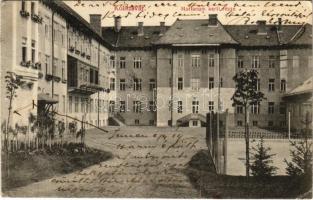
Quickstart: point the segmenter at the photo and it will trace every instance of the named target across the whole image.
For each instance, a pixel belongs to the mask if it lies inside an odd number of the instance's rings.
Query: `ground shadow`
[[[6,154],[2,153],[2,192],[5,192],[12,189],[30,184],[36,182],[51,178],[55,176],[66,174],[91,166],[110,159],[113,157],[111,153],[88,147],[84,148],[82,152],[81,148],[75,144],[70,144],[65,147],[59,147],[55,146],[50,149],[43,149],[33,152],[19,152],[12,154],[10,154],[8,159]]]
[[[201,150],[193,156],[184,171],[194,188],[198,190],[201,195],[201,198],[295,198],[309,190],[310,184],[302,179],[296,178],[292,178],[288,176],[274,176],[264,180],[260,180],[253,177],[247,178],[243,176],[236,176],[220,175],[215,173],[215,169],[210,155],[207,150]]]

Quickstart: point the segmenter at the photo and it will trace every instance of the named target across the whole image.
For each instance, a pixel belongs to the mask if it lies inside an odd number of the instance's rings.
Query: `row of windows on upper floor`
[[[20,13],[21,17],[28,19],[29,15],[30,16],[33,22],[41,24],[43,19],[41,16],[38,11],[38,14],[37,11],[37,5],[35,1],[31,1],[30,4],[30,14],[28,11],[28,2],[24,0],[21,1]]]
[[[158,109],[155,103],[155,101],[146,101],[146,102],[135,100],[132,105],[132,111],[136,113],[140,113],[144,111],[147,111],[154,112]],[[131,110],[126,103],[126,101],[119,101],[117,105],[115,101],[110,101],[109,104],[109,112],[122,112],[131,111]],[[282,115],[286,115],[286,107],[284,103],[280,103],[279,105],[279,109],[277,112],[275,109],[275,102],[268,102],[268,106],[267,113],[264,114],[267,114],[272,115],[276,114],[276,112]],[[171,112],[173,111],[178,113],[181,114],[184,112],[184,106],[183,101],[178,100],[173,104],[176,106],[173,106],[172,101],[168,100],[168,111]],[[190,107],[193,114],[194,113],[199,113],[200,106],[200,102],[197,100],[193,100],[195,101],[191,101]],[[208,101],[207,106],[203,109],[200,110],[208,112],[215,111],[215,102],[213,101]],[[260,114],[260,104],[255,104],[251,105],[250,110],[251,113],[256,115]],[[241,106],[236,106],[236,114],[243,114],[243,107]],[[186,111],[189,112],[189,110]]]
[[[272,55],[266,56],[255,55],[247,57],[241,55],[236,58],[220,58],[218,59],[231,60],[235,60],[236,62],[237,68],[246,68],[248,65],[252,68],[261,68],[261,61],[268,64],[264,64],[264,67],[271,68],[275,69],[279,65],[280,57]],[[120,69],[124,69],[127,67],[126,63],[133,62],[132,67],[136,69],[142,69],[142,58],[137,56],[132,58],[133,59],[128,59],[124,56],[119,57],[119,59],[116,59],[115,56],[110,56],[110,65],[112,68],[119,67]],[[193,54],[189,57],[191,61],[190,66],[196,68],[201,67],[201,55]],[[213,67],[217,66],[217,54],[208,54],[208,60],[207,67]],[[178,67],[184,67],[185,61],[184,55],[178,54],[176,59]],[[299,66],[299,60],[300,62],[299,56],[293,56],[292,61],[293,59],[293,66]],[[308,56],[308,63],[312,63],[312,56]],[[172,60],[170,58],[169,63],[171,64]],[[246,62],[249,61],[249,63]]]
[[[38,52],[38,58],[37,55],[36,41],[34,40],[31,41],[31,46],[30,57],[29,59],[28,53],[27,38],[22,37],[21,56],[21,61],[20,65],[24,67],[30,67],[34,69],[43,70],[44,70],[46,74],[50,74],[50,76],[53,72],[54,76],[59,76],[62,80],[66,80],[66,64],[65,60],[59,59],[55,57],[54,56],[53,65],[52,67],[52,59],[50,55],[44,55],[43,56],[41,52]],[[43,61],[45,62],[40,62]]]
[[[69,51],[75,53],[80,55],[90,61],[92,56],[96,60],[97,58],[98,46],[93,44],[91,38],[83,34],[75,29],[70,27],[68,33],[68,43]],[[44,18],[40,17],[40,23],[44,29],[44,38],[48,39],[48,40],[52,38],[52,33],[53,37],[54,44],[62,46],[64,49],[66,46],[66,29],[64,25],[60,24],[54,20],[53,25],[53,33],[51,31],[52,29],[52,24],[51,20],[49,16],[44,16]],[[28,17],[27,6],[27,2],[22,0],[21,7],[21,13],[22,17]],[[40,11],[38,11],[38,15],[35,14],[36,10],[36,3],[31,1],[31,12],[32,20],[36,16],[40,16]],[[105,56],[105,62],[107,62],[107,56]]]
[[[86,113],[97,113],[99,110],[99,113],[104,113],[107,111],[107,107],[108,101],[106,101],[102,99],[94,98],[96,99],[90,98],[81,97],[75,96],[69,96],[68,99],[68,112],[71,113],[79,113],[77,112]]]
[[[127,88],[131,88],[135,91],[141,91],[142,89],[142,79],[138,78],[134,78],[126,83],[126,79],[119,79],[119,90],[124,92]],[[213,89],[216,85],[220,84],[220,87],[223,87],[223,79],[221,76],[219,83],[214,80],[214,77],[209,77],[208,87],[209,89]],[[194,91],[199,91],[200,87],[200,79],[198,78],[192,78],[191,80],[190,78],[191,85],[191,89]],[[275,84],[275,79],[268,79],[268,91],[270,92],[274,92],[276,87]],[[184,84],[183,77],[178,77],[177,80],[177,89],[179,90],[183,90],[184,88]],[[281,79],[283,80],[280,80],[280,91],[285,93],[286,89],[286,84],[287,84],[285,79]],[[154,79],[150,79],[149,82],[149,90],[152,91],[156,88],[156,80]],[[115,78],[110,78],[110,90],[114,91],[116,88],[116,82]],[[255,89],[259,91],[261,90],[261,81],[262,80],[258,79],[255,86]],[[171,84],[171,79],[170,81],[170,86]]]

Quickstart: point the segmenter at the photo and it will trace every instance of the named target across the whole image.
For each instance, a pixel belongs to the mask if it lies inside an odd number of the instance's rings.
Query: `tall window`
[[[137,69],[141,69],[142,67],[142,62],[141,57],[134,57],[134,68]]]
[[[192,67],[200,67],[200,55],[192,55],[191,58],[192,62],[191,63]]]
[[[183,112],[183,108],[182,101],[178,101],[177,104],[177,113],[182,113]]]
[[[261,83],[260,79],[257,79],[255,85],[256,83],[255,89],[258,91],[260,91],[260,83]]]
[[[155,79],[150,79],[149,82],[149,90],[152,91],[153,91],[154,88],[156,88],[156,84]]]
[[[120,91],[125,91],[126,87],[126,83],[125,79],[120,79]]]
[[[274,102],[268,102],[268,113],[270,114],[274,114]]]
[[[43,25],[45,26],[45,38],[49,38],[49,25],[47,24]],[[48,22],[49,20],[49,18],[45,18],[47,19]]]
[[[23,36],[22,41],[22,60],[23,62],[27,62],[27,38],[24,38]]]
[[[199,91],[200,83],[200,79],[191,79],[191,86],[192,90],[197,91]]]
[[[81,98],[81,112],[84,113],[85,113],[85,102],[84,98]]]
[[[115,78],[110,78],[110,90],[113,91],[115,90]]]
[[[237,59],[237,67],[239,68],[243,68],[244,66],[244,56],[238,56]]]
[[[286,80],[284,79],[282,79],[280,85],[280,91],[285,92],[286,90]]]
[[[238,114],[242,114],[243,112],[243,106],[239,105],[236,105],[236,113]]]
[[[215,55],[213,54],[209,54],[208,63],[209,61],[208,65],[209,63],[209,67],[214,67],[215,63],[214,64],[215,60]]]
[[[79,97],[75,97],[75,112],[77,113],[78,112],[79,102]]]
[[[120,101],[120,112],[125,112],[126,108],[126,106],[125,101]]]
[[[26,10],[26,4],[25,0],[22,0],[21,5],[21,10],[24,11]]]
[[[149,101],[149,111],[152,112],[156,111],[155,104],[155,102],[153,101]]]
[[[251,105],[251,113],[254,114],[259,114],[260,112],[260,104],[259,103],[255,103]]]
[[[31,15],[34,15],[35,13],[35,2],[31,2]]]
[[[110,56],[110,66],[111,68],[115,68],[115,56]]]
[[[222,89],[223,85],[223,79],[224,78],[220,77],[220,86]]]
[[[192,113],[198,113],[199,111],[199,101],[192,101]]]
[[[178,67],[181,68],[184,66],[184,59],[183,54],[178,54]]]
[[[279,109],[279,113],[282,114],[286,114],[286,105],[284,103],[280,103]]]
[[[141,113],[141,102],[139,101],[133,101],[133,112],[137,113]]]
[[[95,70],[95,84],[99,84],[99,75],[98,70]]]
[[[214,101],[209,101],[208,106],[209,111],[214,111]]]
[[[121,69],[125,69],[126,65],[126,58],[124,57],[120,57],[120,67]]]
[[[109,104],[109,112],[112,113],[115,111],[115,101],[110,101]]]
[[[215,88],[214,87],[214,78],[213,77],[209,77],[209,89]]]
[[[72,113],[72,96],[69,96],[68,107],[69,114],[70,113]]]
[[[275,91],[275,79],[269,79],[269,83],[268,88],[269,86],[269,91]]]
[[[252,56],[252,66],[250,67],[255,68],[259,68],[260,66],[260,57],[258,56]]]
[[[92,99],[90,99],[90,112],[93,113],[94,111],[94,100]]]
[[[58,75],[57,71],[58,73],[57,69],[58,63],[58,59],[56,58],[54,58],[53,69],[52,68],[53,71],[52,72],[54,76],[57,76]]]
[[[32,40],[31,47],[32,48],[31,51],[31,59],[32,63],[35,63],[36,55],[35,47],[36,45],[34,40]]]
[[[46,74],[51,74],[50,63],[50,57],[47,55],[45,55],[45,68]]]
[[[142,80],[137,78],[134,78],[133,83],[134,83],[133,86],[133,90],[136,91],[141,91],[142,89]]]
[[[275,61],[276,63],[275,59],[276,60],[275,57],[276,56],[269,56],[269,68],[275,68]]]
[[[183,90],[183,78],[182,77],[178,77],[178,90]]]
[[[61,76],[62,80],[66,80],[65,73],[65,61],[62,61],[62,76],[61,74],[62,78]]]

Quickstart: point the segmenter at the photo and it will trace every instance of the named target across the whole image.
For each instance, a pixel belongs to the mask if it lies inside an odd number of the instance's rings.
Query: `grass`
[[[185,171],[185,172],[193,186],[200,191],[202,198],[295,198],[309,190],[312,184],[311,180],[305,181],[300,178],[294,178],[287,176],[274,176],[262,181],[254,177],[247,178],[243,176],[237,176],[219,175],[215,173],[214,166],[208,155],[208,151],[201,150],[195,155],[194,155]]]
[[[23,186],[46,179],[51,178],[55,176],[70,173],[76,171],[112,158],[112,154],[110,153],[87,147],[82,151],[79,144],[70,143],[62,147],[57,146],[53,146],[51,150],[47,148],[33,152],[20,152],[9,155],[9,175],[8,175],[5,164],[7,161],[6,154],[2,152],[2,191],[4,192],[14,188]]]

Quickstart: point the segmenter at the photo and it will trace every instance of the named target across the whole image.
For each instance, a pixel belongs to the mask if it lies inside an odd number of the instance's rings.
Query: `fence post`
[[[290,110],[288,113],[288,138],[290,141]]]
[[[228,109],[226,109],[225,118],[225,126],[224,141],[224,172],[222,173],[227,174],[227,146],[228,140],[227,142],[228,138]]]

